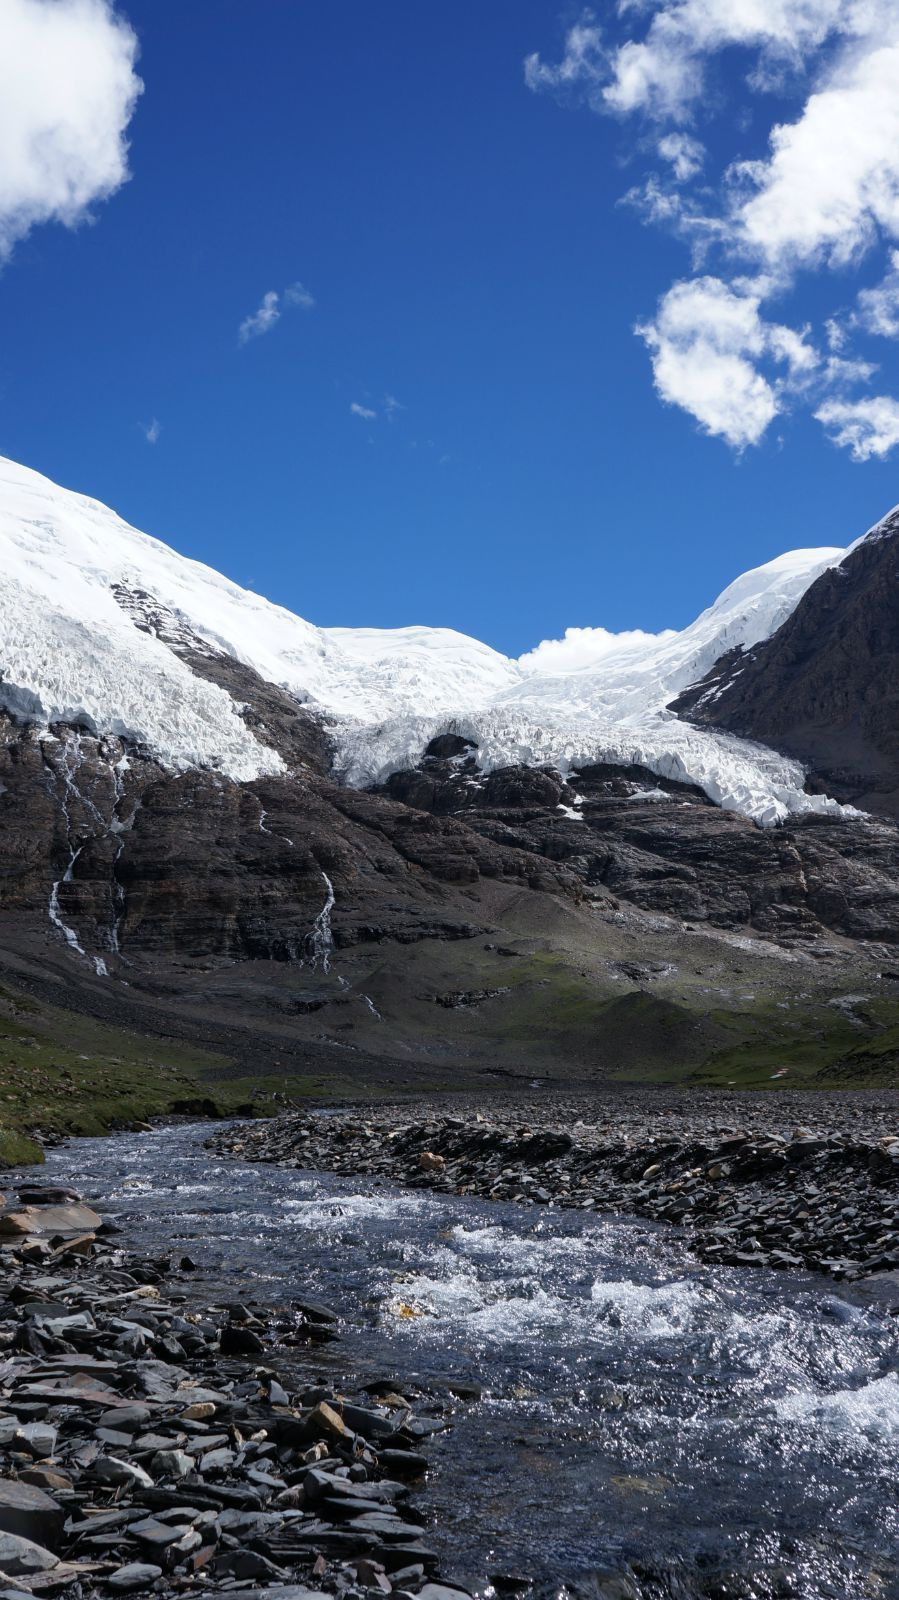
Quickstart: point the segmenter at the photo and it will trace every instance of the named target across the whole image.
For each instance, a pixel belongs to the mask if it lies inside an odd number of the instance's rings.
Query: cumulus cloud
[[[141,424],[142,431],[148,444],[155,445],[158,441],[161,431],[161,424],[158,419],[154,417],[149,424]]]
[[[675,284],[661,299],[654,319],[636,328],[651,352],[655,385],[662,400],[687,410],[707,433],[721,437],[738,451],[758,442],[781,407],[779,395],[786,381],[799,381],[817,365],[819,357],[800,332],[762,319],[759,294],[737,291],[718,278],[709,276]],[[760,369],[763,360],[785,371],[769,379]]]
[[[889,396],[860,397],[852,391],[869,382],[877,367],[854,347],[862,335],[899,338],[899,162],[899,4],[892,0],[622,0],[602,35],[590,11],[568,32],[560,61],[552,66],[533,54],[524,65],[529,88],[580,94],[594,110],[624,118],[637,113],[653,134],[631,144],[631,156],[652,151],[659,160],[624,197],[647,223],[664,226],[691,245],[697,277],[662,294],[656,315],[636,328],[650,352],[659,397],[688,411],[709,432],[742,449],[761,440],[776,415],[799,403],[810,406],[832,439],[860,461],[883,455],[896,444]],[[773,88],[799,93],[795,118],[769,127],[763,153],[750,159],[734,148],[713,180],[705,178],[711,157],[695,126],[715,115],[714,62],[726,52],[741,73],[752,121],[734,114],[732,86],[726,104],[735,141],[745,126],[758,127],[763,94]],[[890,252],[880,284],[861,290],[854,309],[836,307],[822,318],[821,342],[830,347],[829,359],[820,357],[803,319],[769,316],[768,305],[802,293],[806,274],[840,271],[844,298],[846,271],[885,246]]]
[[[574,672],[594,666],[605,658],[630,650],[644,650],[646,646],[674,636],[672,629],[655,635],[638,629],[615,633],[600,627],[571,627],[566,630],[562,639],[545,640],[519,658],[518,665],[528,674],[550,674]]]
[[[135,72],[137,41],[132,28],[116,13],[111,0],[2,0],[0,15],[0,262],[38,224],[56,220],[72,228],[89,216],[92,204],[110,197],[129,177],[126,132],[143,85]]]
[[[376,410],[367,407],[357,402],[351,402],[349,409],[352,414],[364,420],[372,421],[377,419],[378,414]]]
[[[706,60],[728,48],[739,47],[757,52],[751,78],[758,87],[778,77],[785,66],[796,65],[821,46],[846,13],[847,0],[672,0],[656,9],[643,39],[625,41],[609,57],[610,80],[603,94],[608,107],[622,114],[640,110],[656,117],[686,118],[706,88]]]
[[[761,161],[736,164],[734,176],[747,182],[750,192],[733,212],[734,242],[781,275],[821,262],[839,268],[862,256],[876,240],[880,230],[899,238],[899,14],[895,12],[889,38],[850,49],[841,55],[824,85],[809,97],[798,120],[772,129],[769,156]]]
[[[750,77],[756,87],[778,82],[785,68],[795,67],[821,46],[835,30],[851,25],[851,16],[888,0],[663,0],[655,9],[642,38],[628,38],[618,43],[605,44],[594,13],[588,8],[566,35],[562,57],[554,66],[535,53],[525,60],[525,81],[532,90],[582,90],[592,102],[622,115],[640,111],[657,118],[686,119],[705,90],[707,59],[736,46],[757,53]],[[618,7],[623,16],[645,16],[647,5],[626,2]]]
[[[836,445],[849,449],[853,460],[860,462],[885,458],[899,442],[899,401],[889,396],[883,395],[847,401],[833,400],[824,403],[815,413]]]
[[[280,319],[284,308],[312,309],[315,304],[314,297],[298,281],[283,291],[270,290],[264,294],[257,310],[245,318],[238,329],[238,340],[242,345],[254,338],[268,333]]]

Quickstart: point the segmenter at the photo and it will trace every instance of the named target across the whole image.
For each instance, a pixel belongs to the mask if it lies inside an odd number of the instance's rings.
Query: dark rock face
[[[588,896],[614,896],[651,911],[726,928],[746,926],[778,939],[814,937],[827,930],[858,939],[895,940],[899,935],[899,834],[892,823],[813,816],[797,818],[776,829],[763,830],[736,814],[722,811],[695,787],[659,778],[644,769],[595,765],[573,773],[567,783],[553,769],[510,768],[480,776],[473,754],[464,761],[426,757],[416,771],[396,773],[384,787],[388,795],[441,816],[460,815],[469,829],[495,844],[528,852],[567,870]]]
[[[119,597],[137,624],[155,632],[197,672],[228,690],[258,737],[280,751],[286,772],[239,786],[214,770],[175,772],[161,768],[146,750],[69,725],[41,732],[0,715],[0,901],[5,915],[23,913],[43,937],[93,963],[98,973],[122,976],[128,963],[149,963],[156,973],[233,962],[298,963],[326,975],[332,951],[364,944],[469,939],[491,925],[481,891],[489,883],[615,907],[623,900],[644,911],[724,929],[746,928],[786,943],[834,934],[867,941],[899,941],[899,833],[893,823],[806,817],[769,832],[715,806],[699,790],[638,768],[595,764],[563,777],[552,768],[511,767],[482,774],[472,742],[449,732],[432,740],[417,769],[397,773],[377,792],[347,789],[333,778],[331,745],[320,720],[295,698],[191,634],[147,597],[132,590]],[[860,549],[848,577],[825,575],[842,597],[833,610],[863,628],[866,596],[887,586],[899,553],[899,538],[888,537]],[[858,689],[871,729],[883,725],[882,708]],[[307,1013],[318,1009],[312,992],[294,1000]],[[894,735],[877,733],[885,752]]]
[[[331,937],[337,947],[384,940],[408,943],[425,938],[467,938],[478,930],[478,921],[458,892],[486,877],[576,893],[578,880],[562,866],[550,866],[519,844],[492,843],[451,816],[433,816],[386,796],[343,789],[328,776],[326,741],[315,719],[266,684],[258,701],[246,670],[228,662],[231,679],[243,672],[242,697],[257,717],[262,703],[268,735],[278,728],[275,709],[290,726],[279,748],[296,763],[287,774],[241,786],[210,771],[166,772],[142,752],[68,727],[56,727],[48,737],[0,716],[0,893],[4,909],[46,916],[48,930],[75,950],[111,965],[120,954],[165,959],[295,961],[324,965]],[[332,892],[337,902],[316,948],[315,928]]]
[[[787,942],[836,932],[853,939],[899,941],[899,833],[891,823],[807,817],[768,832],[716,807],[696,790],[635,769],[593,766],[564,779],[554,770],[516,767],[480,775],[473,754],[425,758],[417,770],[395,774],[377,794],[345,789],[328,776],[321,729],[295,704],[287,709],[295,770],[240,786],[208,770],[171,773],[122,743],[59,727],[50,738],[0,719],[0,889],[4,909],[39,915],[51,936],[114,971],[116,960],[302,962],[325,970],[330,949],[366,943],[468,938],[484,928],[484,912],[469,896],[483,880],[580,899],[630,903],[644,910],[723,928],[746,927]]]
[[[686,720],[760,740],[810,764],[815,788],[874,812],[899,817],[899,511],[893,513],[838,566],[825,572],[812,585],[789,618],[771,638],[748,651],[734,651],[719,660],[706,678],[683,693],[670,707]]]

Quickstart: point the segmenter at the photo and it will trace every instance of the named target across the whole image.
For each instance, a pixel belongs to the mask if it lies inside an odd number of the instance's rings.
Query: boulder
[[[29,1235],[53,1236],[58,1235],[80,1235],[95,1231],[102,1226],[103,1218],[91,1208],[83,1204],[58,1204],[30,1205],[16,1211],[5,1211],[0,1214],[0,1236]]]
[[[418,1163],[419,1170],[426,1172],[442,1172],[446,1166],[446,1161],[443,1156],[426,1149],[419,1154]]]

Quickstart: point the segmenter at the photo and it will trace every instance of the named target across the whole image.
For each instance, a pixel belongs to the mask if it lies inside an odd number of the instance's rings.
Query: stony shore
[[[463,1592],[437,1580],[423,1518],[410,1501],[413,1486],[427,1471],[426,1444],[466,1396],[424,1391],[392,1377],[352,1397],[314,1383],[312,1346],[339,1338],[336,1315],[323,1306],[295,1301],[276,1309],[210,1301],[192,1285],[193,1263],[187,1258],[148,1259],[123,1248],[119,1232],[69,1190],[30,1187],[8,1194],[0,1227],[0,1600],[84,1600],[113,1596],[228,1596],[230,1600],[322,1600],[334,1594],[353,1599],[467,1600]]]
[[[351,1175],[377,1175],[409,1186],[533,1205],[552,1205],[642,1216],[683,1227],[696,1254],[713,1263],[817,1271],[860,1284],[884,1304],[899,1307],[899,1097],[894,1094],[678,1094],[659,1091],[592,1095],[589,1099],[496,1103],[480,1110],[471,1101],[454,1104],[450,1115],[429,1105],[401,1104],[374,1112],[352,1110],[334,1116],[297,1112],[261,1124],[223,1129],[210,1140],[213,1149],[239,1158]]]

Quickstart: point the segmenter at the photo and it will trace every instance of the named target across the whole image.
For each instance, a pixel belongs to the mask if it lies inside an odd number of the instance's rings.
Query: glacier
[[[281,756],[255,739],[228,692],[196,675],[163,637],[139,628],[120,595],[142,591],[206,648],[225,653],[291,693],[324,718],[335,743],[337,770],[349,784],[368,785],[417,760],[432,736],[450,729],[472,740],[483,769],[519,762],[554,765],[562,771],[601,760],[641,764],[657,774],[695,783],[719,804],[770,826],[793,812],[842,810],[828,797],[805,794],[803,767],[757,744],[686,725],[664,708],[679,691],[706,674],[719,655],[738,646],[749,648],[776,631],[820,572],[843,561],[847,550],[834,547],[795,550],[740,576],[683,631],[613,634],[601,627],[570,630],[562,640],[544,641],[516,661],[454,629],[414,626],[392,629],[319,628],[125,523],[112,509],[58,486],[36,471],[0,457],[0,707],[43,728],[62,721],[138,743],[165,767],[210,767],[239,782],[285,770]]]

